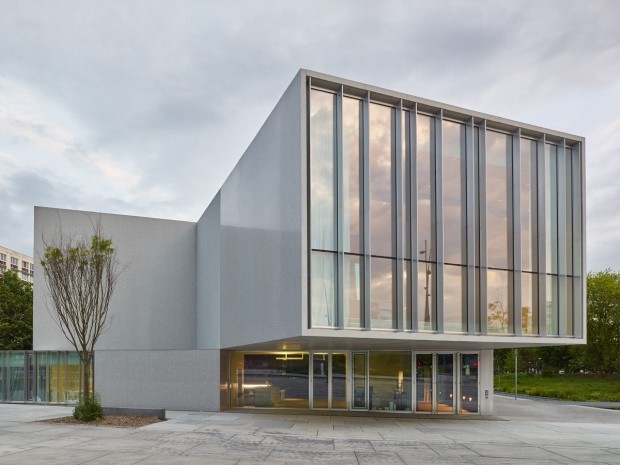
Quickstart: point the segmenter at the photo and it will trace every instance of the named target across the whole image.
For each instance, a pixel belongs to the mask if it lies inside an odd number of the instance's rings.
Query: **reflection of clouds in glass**
[[[465,237],[466,233],[465,196],[465,125],[448,121],[443,121],[442,142],[443,197],[444,232],[444,258],[445,262],[460,264],[465,263],[466,253]]]
[[[313,251],[311,257],[311,296],[312,326],[334,326],[336,322],[335,317],[336,298],[335,277],[335,254],[322,252]]]
[[[534,271],[537,269],[536,260],[536,253],[535,249],[537,244],[536,236],[537,232],[536,223],[536,165],[537,142],[525,139],[521,139],[521,159],[520,176],[521,180],[520,193],[520,206],[521,210],[520,214],[521,228],[521,248],[522,252],[521,259],[522,269],[528,271]]]
[[[335,250],[335,227],[334,223],[335,207],[335,195],[334,188],[335,180],[334,157],[334,94],[313,90],[311,90],[311,97],[310,144],[311,212],[311,243],[313,248],[317,248],[331,250]]]
[[[360,148],[360,101],[355,99],[343,97],[343,156],[342,165],[343,171],[342,175],[343,191],[344,225],[343,223],[344,252],[361,252],[361,201],[360,169],[361,165]]]
[[[392,132],[393,108],[371,103],[369,121],[370,125],[369,144],[370,142],[369,153],[370,171],[369,175],[370,193],[370,235],[371,253],[377,255],[392,256],[392,186],[393,182],[392,175],[392,147],[393,143]]]
[[[393,260],[373,257],[371,260],[371,282],[370,286],[371,314],[371,327],[378,328],[392,328],[393,300]]]
[[[417,200],[417,210],[418,220],[417,229],[418,239],[417,250],[418,254],[426,250],[426,257],[431,260],[434,260],[435,249],[434,238],[432,234],[432,221],[433,215],[432,202],[431,181],[433,157],[431,153],[432,148],[431,143],[433,131],[433,118],[423,115],[417,115],[416,122],[417,153],[416,162]]]
[[[424,330],[430,330],[435,329],[435,310],[433,294],[433,283],[435,279],[436,265],[427,263],[418,263],[417,301],[418,324],[418,328]]]
[[[466,320],[464,296],[466,289],[464,288],[465,268],[460,266],[454,266],[446,265],[444,268],[444,294],[443,298],[444,306],[444,329],[447,331],[466,331],[467,324]]]
[[[489,266],[507,268],[509,263],[509,240],[511,233],[509,229],[508,216],[511,203],[509,194],[511,188],[510,169],[506,167],[510,165],[512,150],[512,136],[487,130],[486,181],[487,243],[487,258]]]

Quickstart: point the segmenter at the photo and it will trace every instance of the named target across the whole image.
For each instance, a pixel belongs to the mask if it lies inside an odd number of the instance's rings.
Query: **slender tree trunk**
[[[90,365],[88,356],[85,356],[82,360],[82,374],[83,378],[82,382],[83,394],[83,402],[86,403],[90,400]]]

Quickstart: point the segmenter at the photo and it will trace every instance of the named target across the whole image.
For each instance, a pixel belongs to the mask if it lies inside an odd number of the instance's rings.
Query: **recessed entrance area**
[[[311,351],[307,352],[233,352],[230,359],[229,407],[264,408],[295,408],[323,410],[389,411],[418,413],[453,414],[479,413],[479,354],[474,352],[356,351]]]

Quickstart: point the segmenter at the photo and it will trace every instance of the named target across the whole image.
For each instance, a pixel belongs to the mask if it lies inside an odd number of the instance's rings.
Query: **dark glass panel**
[[[369,352],[369,376],[370,408],[373,410],[392,410],[411,411],[411,352]]]

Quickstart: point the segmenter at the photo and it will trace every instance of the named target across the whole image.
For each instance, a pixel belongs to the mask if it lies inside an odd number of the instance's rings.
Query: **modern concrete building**
[[[584,138],[301,69],[214,199],[197,223],[35,207],[35,238],[52,238],[61,225],[64,234],[88,232],[94,218],[100,218],[105,231],[112,236],[125,269],[111,305],[111,327],[96,346],[95,385],[105,406],[211,410],[260,407],[450,413],[492,413],[493,348],[585,343],[584,282]],[[47,314],[44,282],[35,282],[34,350],[59,351],[71,349]],[[35,243],[35,257],[42,253],[42,242]]]
[[[29,256],[4,247],[0,246],[0,278],[8,270],[12,271],[18,274],[22,280],[33,284],[34,264],[33,258]]]

